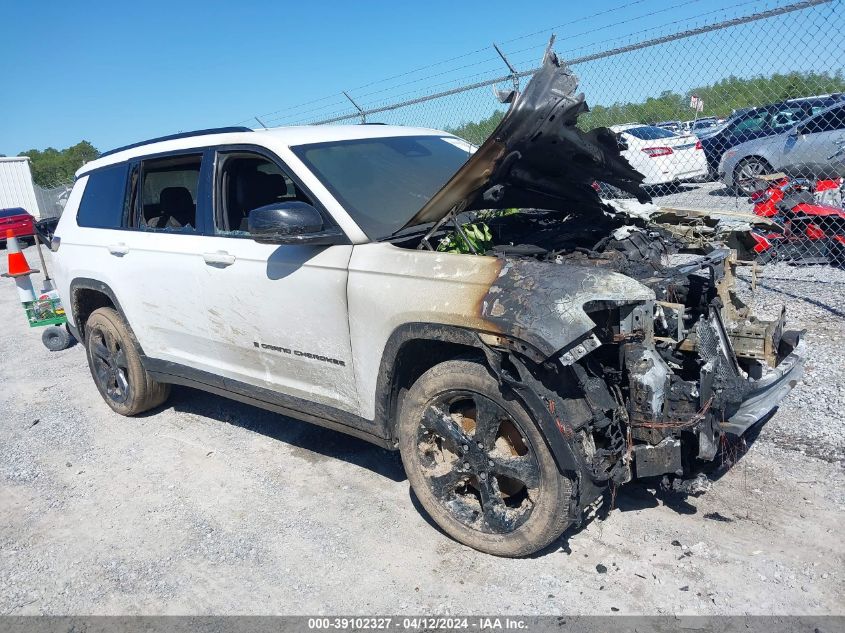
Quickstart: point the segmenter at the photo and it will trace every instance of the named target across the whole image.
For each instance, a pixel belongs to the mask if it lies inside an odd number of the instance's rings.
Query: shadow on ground
[[[240,427],[258,433],[306,452],[303,456],[306,460],[314,462],[336,459],[364,468],[396,482],[404,481],[406,477],[398,452],[389,451],[359,439],[334,430],[301,421],[220,396],[181,386],[174,386],[171,396],[166,405],[177,411],[195,414]]]

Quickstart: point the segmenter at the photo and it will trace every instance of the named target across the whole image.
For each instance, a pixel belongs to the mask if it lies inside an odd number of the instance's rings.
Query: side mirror
[[[299,201],[272,203],[252,210],[248,214],[248,230],[251,236],[256,242],[268,244],[299,244],[328,245],[341,243],[344,238],[343,233],[335,227],[326,228],[321,214],[312,205]]]

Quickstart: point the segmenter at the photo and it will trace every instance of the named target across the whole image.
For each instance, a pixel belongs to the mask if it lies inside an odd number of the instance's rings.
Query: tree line
[[[687,120],[693,118],[693,111],[689,108],[690,96],[697,95],[704,103],[704,110],[699,116],[727,117],[739,109],[763,105],[798,97],[845,92],[845,78],[840,70],[833,74],[826,72],[791,72],[764,77],[742,78],[730,76],[710,85],[696,87],[682,94],[668,90],[639,102],[620,102],[609,105],[595,105],[579,118],[579,127],[586,130],[596,127],[634,122],[649,123],[671,120]],[[42,186],[71,181],[79,167],[99,156],[99,151],[89,142],[84,140],[61,151],[51,147],[43,150],[32,149],[18,154],[29,157],[34,181]],[[490,135],[504,116],[504,112],[497,110],[487,117],[476,121],[466,122],[446,130],[479,146]]]
[[[742,78],[730,76],[713,84],[694,88],[684,93],[666,90],[656,97],[650,97],[638,102],[620,102],[609,105],[595,105],[590,107],[590,112],[580,115],[578,126],[586,130],[601,126],[609,126],[633,122],[648,123],[675,120],[688,120],[694,118],[694,111],[689,107],[691,95],[695,95],[704,101],[704,110],[699,116],[714,116],[725,118],[740,109],[759,106],[799,97],[845,92],[845,78],[840,70],[833,74],[825,72],[791,72],[764,77]],[[503,117],[503,112],[497,111],[488,117],[478,121],[464,123],[447,131],[476,144],[480,144],[490,135]]]
[[[32,149],[22,152],[17,156],[28,156],[34,182],[43,187],[48,187],[60,183],[66,183],[72,181],[75,173],[82,165],[97,158],[101,152],[89,142],[84,140],[72,146],[61,150],[50,147],[43,150]]]

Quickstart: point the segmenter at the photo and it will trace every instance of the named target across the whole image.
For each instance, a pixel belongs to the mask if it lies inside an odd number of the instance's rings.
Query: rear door
[[[787,159],[786,164],[805,164],[818,166],[817,172],[821,176],[831,177],[844,175],[842,171],[842,158],[832,159],[845,144],[845,106],[839,106],[832,109],[819,113],[796,127],[796,133],[790,136],[787,146]],[[829,173],[823,173],[826,169]]]
[[[246,232],[249,211],[268,204],[287,201],[302,201],[319,208],[326,223],[334,222],[314,198],[295,180],[278,158],[255,147],[219,148],[215,158],[213,212],[209,217],[201,258],[203,268],[195,294],[210,334],[210,343],[219,373],[232,380],[276,391],[310,402],[316,402],[357,414],[359,410],[354,378],[349,331],[347,297],[348,264],[352,253],[352,244],[327,246],[258,244]]]
[[[206,158],[210,153],[201,149],[156,156],[133,162],[129,167],[127,205],[130,209],[126,230],[114,233],[106,246],[110,266],[119,270],[113,288],[146,355],[150,357],[210,371],[214,370],[215,362],[207,321],[201,307],[201,294],[206,270],[202,255],[205,250],[204,220],[211,205],[210,180],[211,160]]]

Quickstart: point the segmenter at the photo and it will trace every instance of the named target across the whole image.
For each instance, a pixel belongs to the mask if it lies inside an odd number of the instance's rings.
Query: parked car
[[[723,153],[732,147],[744,142],[777,134],[787,130],[796,123],[827,107],[843,100],[843,95],[839,94],[789,100],[748,110],[732,117],[721,129],[711,134],[706,134],[701,137],[702,144],[708,163],[714,175],[718,173],[718,167]]]
[[[624,142],[626,149],[622,149],[622,154],[634,168],[645,176],[644,185],[662,185],[705,178],[709,172],[705,157],[699,139],[693,134],[677,135],[663,128],[638,124],[615,125],[611,128]]]
[[[654,126],[668,130],[676,134],[684,132],[683,126],[683,122],[679,121],[665,121],[654,123]]]
[[[813,177],[819,179],[845,176],[845,159],[839,150],[845,142],[845,102],[840,102],[787,129],[779,134],[742,143],[725,152],[718,167],[719,177],[728,187],[733,187],[748,195],[758,187],[753,181],[756,177],[787,169],[793,172],[798,171],[798,166]]]
[[[598,179],[648,202],[640,175],[620,156],[616,136],[604,127],[584,133],[575,123],[586,107],[574,75],[550,53],[488,140],[470,155],[466,142],[439,130],[373,125],[208,130],[156,139],[109,152],[82,167],[52,240],[55,278],[74,334],[83,342],[94,383],[108,406],[122,415],[136,415],[165,403],[172,384],[186,384],[335,429],[400,452],[409,481],[421,505],[443,530],[466,545],[497,555],[524,556],[550,544],[608,489],[637,477],[666,476],[679,484],[716,459],[720,449],[765,417],[799,380],[805,359],[800,334],[784,331],[782,322],[750,321],[732,297],[731,252],[721,247],[675,268],[661,262],[671,243],[602,203],[591,184]]]
[[[7,238],[7,231],[11,230],[14,236],[20,238],[29,238],[33,236],[34,232],[34,217],[21,207],[0,209],[0,245],[5,246]]]
[[[700,137],[709,132],[713,131],[721,125],[724,121],[716,117],[703,117],[696,120],[688,122],[688,131]]]

